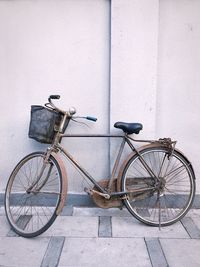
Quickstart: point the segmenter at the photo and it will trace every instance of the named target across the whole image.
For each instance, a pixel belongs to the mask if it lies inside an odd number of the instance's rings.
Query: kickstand
[[[160,196],[159,198],[159,230],[161,230],[161,213],[160,200]]]
[[[158,214],[159,218],[159,230],[161,230],[161,210],[160,197],[160,193],[158,192],[157,200],[159,212],[159,216]]]

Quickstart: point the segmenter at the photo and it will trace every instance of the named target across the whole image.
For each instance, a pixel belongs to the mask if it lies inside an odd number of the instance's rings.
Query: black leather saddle
[[[141,123],[130,123],[120,122],[116,122],[114,125],[115,128],[118,128],[122,130],[126,133],[129,134],[134,134],[132,133],[139,134],[140,130],[142,130],[143,126]]]

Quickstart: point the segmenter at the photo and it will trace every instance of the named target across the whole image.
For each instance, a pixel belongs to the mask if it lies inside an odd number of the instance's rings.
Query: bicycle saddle
[[[129,134],[134,134],[132,133],[139,134],[140,130],[142,130],[143,126],[141,123],[130,123],[120,122],[116,122],[114,125],[115,128],[118,128],[122,130],[126,133]]]

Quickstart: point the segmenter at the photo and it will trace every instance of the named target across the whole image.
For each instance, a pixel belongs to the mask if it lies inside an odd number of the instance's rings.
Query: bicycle
[[[48,102],[44,106],[32,106],[29,133],[29,137],[41,142],[51,144],[45,152],[35,152],[28,155],[21,160],[16,166],[12,172],[8,181],[5,194],[5,209],[7,218],[12,229],[18,234],[24,237],[34,237],[41,234],[49,228],[64,207],[67,194],[67,175],[65,167],[58,153],[62,153],[92,184],[94,188],[84,189],[93,199],[96,204],[102,208],[117,207],[121,208],[124,205],[132,215],[140,221],[148,225],[155,226],[167,226],[176,222],[182,218],[189,210],[193,202],[195,194],[195,174],[192,165],[186,157],[179,150],[175,148],[176,142],[169,138],[165,138],[156,140],[135,140],[131,134],[138,134],[143,128],[142,124],[138,123],[115,122],[114,127],[122,130],[124,134],[118,135],[105,134],[101,135],[67,135],[64,133],[70,121],[80,118],[94,121],[98,120],[93,117],[75,117],[76,109],[72,108],[68,111],[61,110],[54,104],[52,100],[59,99],[60,95],[52,95],[48,98]],[[66,137],[85,137],[89,138],[96,137],[118,138],[122,139],[112,172],[110,179],[97,182],[69,153],[61,144],[61,140]],[[126,143],[132,149],[130,154],[119,167],[119,163]],[[132,142],[148,143],[136,149]]]

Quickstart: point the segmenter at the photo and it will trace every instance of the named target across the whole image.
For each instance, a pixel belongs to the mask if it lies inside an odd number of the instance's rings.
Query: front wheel
[[[122,190],[130,192],[124,200],[125,205],[131,214],[143,223],[154,226],[166,226],[174,223],[181,219],[188,211],[192,204],[195,194],[195,175],[191,165],[188,161],[179,151],[175,150],[170,154],[169,149],[162,146],[155,146],[153,147],[145,148],[140,152],[140,156],[136,154],[127,162],[122,175]]]
[[[5,194],[5,209],[7,218],[13,230],[18,234],[24,237],[34,237],[42,233],[47,230],[57,217],[56,211],[61,199],[62,185],[62,174],[58,163],[53,156],[49,157],[48,161],[45,161],[45,152],[35,152],[22,159],[17,165],[13,171],[8,181]]]

